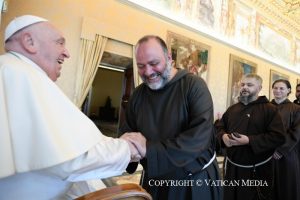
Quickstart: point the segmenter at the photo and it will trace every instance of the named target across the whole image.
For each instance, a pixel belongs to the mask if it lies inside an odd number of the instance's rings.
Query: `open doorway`
[[[104,52],[101,61],[91,88],[83,106],[83,111],[96,125],[103,134],[112,137],[119,137],[119,129],[122,125],[124,121],[124,113],[130,96],[134,88],[133,77],[132,58],[127,57],[120,55],[108,52]]]

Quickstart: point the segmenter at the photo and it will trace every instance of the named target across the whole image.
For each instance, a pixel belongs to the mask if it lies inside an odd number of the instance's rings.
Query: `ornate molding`
[[[246,5],[254,7],[259,14],[264,16],[267,18],[274,24],[279,28],[284,29],[284,30],[289,32],[290,34],[300,38],[300,0],[246,0],[242,0],[240,1],[246,4]]]

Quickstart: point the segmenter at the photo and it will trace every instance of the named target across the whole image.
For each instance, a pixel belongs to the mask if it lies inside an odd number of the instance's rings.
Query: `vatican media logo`
[[[258,187],[257,186],[261,187],[262,186],[268,186],[268,184],[266,180],[249,180],[251,179],[243,180],[244,179],[238,180],[215,180],[205,179],[205,184],[208,186],[230,186],[236,187],[234,186],[244,186],[249,187],[254,186]]]
[[[148,183],[149,183],[149,186],[168,186],[175,187],[198,186],[223,187],[233,187],[240,186],[251,187],[253,186],[258,187],[256,186],[261,187],[268,186],[268,184],[266,180],[253,180],[249,179],[243,180],[244,179],[238,180],[215,180],[207,179],[187,180],[158,180],[150,179]]]

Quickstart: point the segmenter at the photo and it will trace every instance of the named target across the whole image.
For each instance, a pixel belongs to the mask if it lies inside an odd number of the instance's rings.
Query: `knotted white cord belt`
[[[226,156],[225,161],[225,165],[224,169],[225,167],[225,173],[226,171],[227,165],[227,161],[228,161],[235,166],[243,168],[254,168],[254,169],[258,166],[262,165],[266,163],[272,159],[272,156],[271,156],[267,159],[263,161],[256,164],[250,165],[244,165],[238,164],[234,162],[231,160]]]
[[[206,168],[215,160],[216,156],[216,152],[214,152],[214,154],[207,164],[205,164],[201,170],[204,170]],[[189,173],[188,176],[194,175],[193,174],[193,173]]]
[[[202,169],[203,170],[206,168],[215,160],[216,156],[216,152],[215,151],[213,156],[207,164],[206,163]]]

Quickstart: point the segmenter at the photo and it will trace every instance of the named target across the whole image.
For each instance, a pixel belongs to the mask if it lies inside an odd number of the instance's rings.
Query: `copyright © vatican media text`
[[[213,187],[224,186],[234,187],[239,186],[245,187],[258,186],[268,186],[268,185],[267,181],[263,180],[252,180],[248,179],[244,180],[243,179],[237,180],[212,180],[208,179],[188,180],[158,180],[150,179],[148,182],[150,187],[151,186],[177,186],[181,187],[188,186],[209,186]]]

